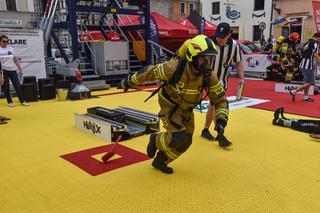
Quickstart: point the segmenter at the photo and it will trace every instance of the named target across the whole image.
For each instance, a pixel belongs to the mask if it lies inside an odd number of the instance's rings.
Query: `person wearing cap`
[[[227,87],[228,74],[229,72],[228,70],[232,62],[236,63],[237,71],[240,79],[239,84],[244,84],[244,71],[243,67],[241,51],[239,46],[235,40],[231,38],[231,31],[229,23],[221,22],[217,27],[216,34],[212,39],[217,49],[217,55],[215,61],[213,65],[213,71],[223,85],[226,91]],[[215,140],[214,136],[210,133],[209,128],[211,124],[215,119],[216,116],[219,116],[220,111],[219,111],[213,106],[210,103],[208,109],[206,116],[206,120],[204,129],[202,131],[201,136],[211,141]]]

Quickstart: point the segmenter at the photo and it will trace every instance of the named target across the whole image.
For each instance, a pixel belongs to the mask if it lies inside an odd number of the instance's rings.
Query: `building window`
[[[259,25],[254,25],[253,28],[253,41],[260,41],[260,40],[262,37],[262,32],[259,27]]]
[[[17,11],[16,2],[15,0],[6,0],[6,6],[8,11]]]
[[[191,14],[191,12],[195,10],[195,6],[194,3],[189,3],[189,14]]]
[[[186,2],[180,2],[180,14],[186,14]]]
[[[254,3],[254,8],[255,12],[257,10],[264,10],[265,0],[255,0]]]
[[[212,15],[216,15],[220,14],[220,2],[212,2]]]

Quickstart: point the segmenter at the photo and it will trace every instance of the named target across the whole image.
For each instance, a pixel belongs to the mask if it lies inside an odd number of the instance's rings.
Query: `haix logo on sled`
[[[101,133],[100,129],[102,128],[95,123],[90,121],[83,121],[83,125],[87,130],[91,130],[93,134],[101,134]]]
[[[285,90],[288,91],[297,89],[297,86],[290,85],[292,86],[285,86]]]

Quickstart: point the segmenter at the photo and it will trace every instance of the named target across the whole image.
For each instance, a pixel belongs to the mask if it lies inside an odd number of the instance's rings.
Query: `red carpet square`
[[[99,154],[103,154],[110,151],[113,145],[114,144],[109,144],[111,145],[102,146],[94,148],[81,151],[63,155],[61,157],[93,176],[99,175],[107,172],[137,163],[143,161],[150,159],[148,156],[135,150],[126,147],[118,144],[113,151],[118,155],[122,157],[111,160],[105,163],[96,159],[94,156]]]
[[[263,103],[249,107],[269,110],[273,111],[280,107],[285,107],[285,113],[295,114],[300,115],[318,118],[320,118],[319,107],[320,95],[311,96],[316,102],[306,102],[308,103],[302,101],[302,95],[296,95],[296,100],[294,103],[291,99],[291,96],[287,93],[275,92],[275,81],[251,80],[247,79],[246,84],[243,95],[244,97],[255,98],[261,99],[270,100],[269,102]],[[236,94],[237,86],[239,79],[233,78],[229,78],[228,85],[227,96],[232,96]]]

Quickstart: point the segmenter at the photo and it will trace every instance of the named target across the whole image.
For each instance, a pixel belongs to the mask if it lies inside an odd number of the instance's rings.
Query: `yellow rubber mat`
[[[29,107],[20,106],[15,98],[16,107],[8,108],[4,99],[0,100],[0,115],[12,118],[7,125],[0,125],[0,160],[1,164],[0,175],[1,192],[0,199],[0,212],[63,212],[188,212],[309,212],[320,212],[320,162],[319,158],[320,144],[305,134],[286,128],[276,127],[271,124],[273,113],[268,111],[246,108],[231,111],[226,134],[234,145],[230,150],[221,149],[215,142],[208,142],[200,137],[206,114],[196,113],[196,127],[193,143],[189,150],[171,164],[175,171],[173,175],[163,174],[151,167],[151,159],[95,176],[90,175],[59,156],[109,144],[74,127],[74,113],[85,113],[87,108],[97,106],[114,108],[120,105],[155,113],[159,110],[156,97],[143,104],[149,92],[135,92],[125,94],[111,95],[88,100],[59,102],[55,100],[32,103]],[[144,154],[149,136],[145,135],[120,144]]]

